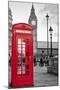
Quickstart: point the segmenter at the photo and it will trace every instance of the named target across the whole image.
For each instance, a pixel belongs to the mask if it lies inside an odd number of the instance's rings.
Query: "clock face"
[[[36,25],[36,22],[34,20],[30,23],[32,23],[32,25]]]

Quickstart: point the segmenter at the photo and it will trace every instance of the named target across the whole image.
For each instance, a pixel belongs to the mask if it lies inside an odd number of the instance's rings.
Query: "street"
[[[54,86],[58,85],[58,76],[56,75],[51,74],[47,73],[47,67],[45,66],[41,67],[38,65],[34,67],[34,86]]]

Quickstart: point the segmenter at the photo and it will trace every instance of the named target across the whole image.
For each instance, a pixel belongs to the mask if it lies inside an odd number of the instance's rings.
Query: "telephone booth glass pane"
[[[26,62],[25,55],[25,51],[26,45],[24,41],[23,40],[23,39],[18,38],[18,68],[17,73],[18,75],[22,75],[26,74],[25,68],[26,68],[25,64],[26,64],[25,60]]]
[[[27,39],[25,43],[24,40],[19,38],[18,39],[18,73],[16,74],[21,75],[29,75],[29,40]],[[26,50],[26,48],[27,48],[27,49]],[[26,66],[26,64],[27,64],[27,65]]]

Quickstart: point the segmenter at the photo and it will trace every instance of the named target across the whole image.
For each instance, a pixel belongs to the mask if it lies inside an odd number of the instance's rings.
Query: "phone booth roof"
[[[17,30],[15,29],[22,30],[30,30],[28,31],[32,30],[32,26],[28,24],[24,23],[16,23],[18,24],[13,24],[12,29],[13,29]]]

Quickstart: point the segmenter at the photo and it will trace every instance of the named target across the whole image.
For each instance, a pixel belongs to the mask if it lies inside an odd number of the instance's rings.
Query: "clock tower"
[[[34,53],[34,56],[36,56],[37,52],[37,18],[35,14],[35,10],[33,4],[32,5],[30,16],[28,22],[33,28],[33,43],[34,51],[33,49]]]

